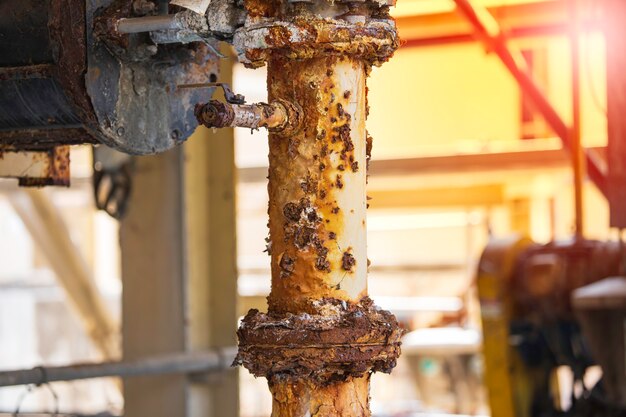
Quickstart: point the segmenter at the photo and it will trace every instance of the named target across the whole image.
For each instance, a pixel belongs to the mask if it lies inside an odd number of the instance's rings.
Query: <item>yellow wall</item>
[[[368,82],[369,90],[370,115],[368,119],[368,130],[372,134],[377,158],[420,154],[419,146],[449,145],[467,139],[484,141],[513,140],[519,136],[519,101],[517,88],[511,78],[503,69],[496,57],[486,56],[479,44],[467,44],[456,46],[400,49],[391,60],[379,68],[374,69]]]
[[[490,144],[505,141],[512,144],[520,141],[520,94],[516,83],[496,56],[487,54],[479,43],[444,46],[400,49],[389,62],[374,70],[369,81],[370,114],[367,125],[374,139],[374,158],[408,157],[434,153],[440,154],[487,150]],[[567,169],[546,170],[523,174],[506,171],[487,178],[505,185],[510,198],[525,197],[530,203],[530,234],[539,241],[549,241],[552,229],[558,239],[571,236],[574,222],[571,172]],[[605,53],[603,40],[597,35],[581,37],[581,85],[582,135],[585,146],[601,146],[606,144]],[[571,68],[569,44],[565,37],[517,40],[517,46],[524,48],[543,48],[546,52],[546,74],[543,82],[546,95],[567,124],[571,118]],[[609,235],[607,202],[589,182],[585,188],[585,230],[588,237],[606,239]],[[422,176],[413,186],[478,184],[485,180],[484,175],[452,175],[446,180],[441,176]],[[369,187],[385,187],[374,178]],[[401,181],[393,183],[396,188]],[[547,135],[553,135],[548,128]]]
[[[469,141],[476,141],[483,145],[491,141],[516,140],[520,135],[520,94],[516,83],[496,56],[486,53],[479,43],[400,49],[391,60],[379,68],[374,69],[368,82],[370,110],[368,128],[375,140],[376,158],[381,158],[423,154],[430,148],[445,145],[447,149],[461,147]],[[599,107],[605,107],[605,58],[603,42],[598,36],[582,36],[581,44],[582,135],[586,145],[603,145],[606,141],[606,117]],[[570,55],[567,39],[560,37],[520,42],[524,48],[541,46],[547,50],[547,67],[546,94],[563,119],[569,123],[571,110],[571,88]]]

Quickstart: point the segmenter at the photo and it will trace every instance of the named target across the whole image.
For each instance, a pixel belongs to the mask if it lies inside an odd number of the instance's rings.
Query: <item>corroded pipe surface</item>
[[[353,379],[350,383],[334,384],[322,387],[303,379],[299,380],[287,379],[283,381],[270,381],[269,386],[273,396],[273,406],[272,417],[288,417],[299,416],[322,417],[365,416],[369,416],[369,387],[370,375]]]
[[[306,4],[249,0],[245,2],[249,17],[245,27],[235,35],[235,45],[243,62],[252,68],[267,62],[269,101],[297,104],[301,115],[297,128],[286,130],[272,129],[269,135],[269,228],[268,251],[271,256],[272,288],[268,300],[268,313],[250,310],[239,328],[239,351],[236,363],[244,365],[254,376],[266,376],[274,399],[272,417],[369,417],[369,379],[372,372],[390,372],[400,352],[401,329],[392,313],[377,309],[367,295],[366,212],[366,171],[371,143],[366,131],[367,97],[366,79],[372,66],[386,61],[397,46],[395,27],[386,7],[371,1],[356,8],[344,3],[321,1]]]
[[[272,275],[272,291],[269,298],[269,305],[272,311],[291,312],[316,312],[312,304],[325,297],[354,302],[361,300],[367,293],[366,217],[365,166],[366,162],[365,97],[366,68],[363,62],[349,58],[329,57],[298,61],[278,57],[270,61],[268,71],[269,96],[271,100],[280,98],[300,103],[306,115],[302,129],[297,134],[285,135],[278,133],[270,134],[269,205],[269,224],[271,239]]]

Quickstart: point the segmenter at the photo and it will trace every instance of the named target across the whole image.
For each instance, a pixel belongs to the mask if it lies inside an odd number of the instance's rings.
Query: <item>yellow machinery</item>
[[[621,381],[608,377],[594,387],[585,387],[583,378],[587,369],[595,363],[594,356],[602,363],[603,358],[592,354],[589,345],[615,345],[616,349],[608,349],[615,358],[620,351],[623,360],[623,337],[607,331],[599,331],[595,334],[582,329],[580,322],[590,314],[572,307],[572,294],[578,289],[612,276],[622,275],[623,248],[620,242],[603,242],[579,239],[568,242],[539,245],[525,238],[515,237],[506,239],[493,240],[484,251],[478,267],[478,285],[484,338],[485,380],[489,393],[489,401],[492,415],[496,417],[591,416],[626,416],[626,410],[618,404],[607,399],[606,392],[619,391]],[[572,405],[567,409],[561,404],[556,373],[558,367],[569,367],[580,392],[572,397]]]

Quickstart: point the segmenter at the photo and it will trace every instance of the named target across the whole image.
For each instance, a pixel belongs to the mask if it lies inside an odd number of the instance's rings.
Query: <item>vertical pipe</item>
[[[304,379],[298,380],[270,381],[270,390],[273,397],[272,412],[271,417],[369,417],[371,414],[369,410],[369,385],[370,377],[368,375],[363,377],[354,379],[346,382],[321,386],[312,383]]]
[[[610,226],[621,229],[626,228],[626,120],[624,116],[626,108],[626,52],[624,45],[624,39],[626,39],[626,3],[622,0],[604,0],[598,3],[602,8],[606,44],[607,120],[608,130],[607,153],[608,177],[608,196],[610,212]]]
[[[386,7],[374,2],[359,15],[359,8],[320,1],[313,9],[303,3],[281,10],[279,2],[249,2],[245,4],[250,15],[263,17],[263,26],[253,26],[235,36],[235,42],[249,66],[268,64],[269,103],[290,103],[287,126],[269,129],[269,230],[268,252],[271,256],[272,288],[269,296],[267,314],[252,309],[243,320],[239,329],[239,351],[236,363],[244,365],[253,375],[267,377],[273,400],[272,417],[369,417],[369,377],[374,371],[390,372],[400,352],[401,329],[391,313],[376,308],[367,296],[366,214],[366,167],[369,139],[365,129],[367,110],[366,78],[372,65],[384,63],[397,47],[397,32]],[[284,11],[291,13],[287,21],[267,21],[269,14],[285,20]],[[338,18],[316,18],[312,10]]]
[[[270,133],[269,204],[269,222],[271,241],[272,289],[268,299],[270,312],[325,314],[325,299],[341,300],[350,303],[357,303],[367,295],[366,217],[365,167],[366,161],[365,100],[365,63],[349,58],[326,57],[299,61],[275,57],[269,61],[268,82],[270,101],[282,99],[300,103],[306,116],[302,130],[297,134]],[[305,380],[270,379],[270,388],[274,397],[272,417],[289,417],[313,415],[355,417],[369,416],[369,375],[322,387]]]
[[[583,237],[583,184],[585,163],[581,140],[580,90],[580,60],[579,23],[580,17],[578,0],[571,0],[569,5],[571,21],[571,31],[570,35],[571,49],[572,83],[572,123],[570,131],[571,141],[571,155],[573,171],[574,189],[575,223],[575,235],[578,240]]]
[[[281,99],[299,102],[305,115],[304,125],[298,134],[270,133],[269,204],[269,224],[271,240],[272,290],[268,300],[272,311],[289,312],[313,311],[312,304],[316,301],[327,297],[356,303],[367,294],[366,217],[365,167],[366,161],[365,102],[365,63],[350,58],[328,57],[298,61],[275,57],[269,62],[268,81],[270,101]]]

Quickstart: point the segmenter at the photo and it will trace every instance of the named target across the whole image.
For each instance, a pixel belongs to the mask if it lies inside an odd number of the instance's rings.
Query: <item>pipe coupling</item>
[[[392,313],[376,308],[371,299],[366,297],[356,304],[334,299],[321,300],[316,308],[319,314],[263,313],[252,309],[244,318],[238,331],[239,349],[234,365],[244,365],[253,375],[266,377],[270,380],[275,377],[307,378],[322,386],[375,372],[391,373],[400,354],[401,337],[404,333]]]
[[[264,65],[272,54],[279,54],[291,59],[305,59],[332,55],[343,56],[348,55],[363,59],[373,65],[379,66],[391,57],[399,45],[399,41],[395,21],[390,17],[370,19],[363,23],[355,24],[345,20],[296,17],[289,21],[267,21],[240,28],[235,34],[233,43],[238,53],[240,62],[249,67],[258,67]]]
[[[263,127],[275,132],[296,131],[300,125],[302,117],[302,111],[298,105],[284,100],[277,100],[271,103],[239,104],[227,103],[216,100],[212,100],[205,104],[197,104],[195,110],[195,115],[199,123],[209,128],[240,127],[255,129]]]

